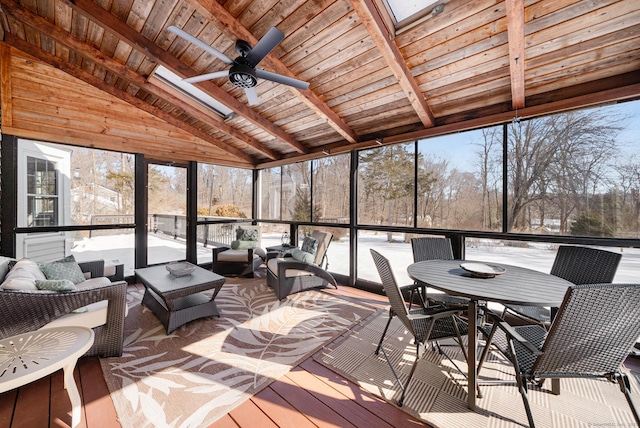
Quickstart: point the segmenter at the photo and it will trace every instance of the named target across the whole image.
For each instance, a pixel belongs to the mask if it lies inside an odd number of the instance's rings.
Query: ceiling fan
[[[236,59],[232,59],[214,48],[176,26],[169,26],[167,30],[190,42],[218,58],[222,61],[231,66],[228,70],[224,70],[183,79],[184,82],[193,83],[228,76],[230,82],[236,86],[244,89],[249,105],[257,105],[259,101],[255,87],[259,78],[305,90],[309,87],[309,83],[282,75],[255,68],[259,62],[275,48],[284,38],[284,34],[275,27],[271,27],[253,48],[247,41],[237,39],[235,48],[239,55]]]

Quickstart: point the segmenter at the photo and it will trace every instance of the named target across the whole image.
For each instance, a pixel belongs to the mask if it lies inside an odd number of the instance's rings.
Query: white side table
[[[77,360],[94,344],[94,331],[84,327],[59,327],[39,330],[14,336],[0,340],[0,393],[22,386],[51,374],[60,369],[64,370],[64,386],[69,396],[72,406],[72,427],[76,427],[80,421],[81,411],[81,401],[73,373]]]

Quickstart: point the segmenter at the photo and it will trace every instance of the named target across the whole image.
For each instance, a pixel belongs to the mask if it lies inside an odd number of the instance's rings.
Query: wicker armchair
[[[617,383],[625,396],[637,424],[640,425],[640,418],[630,396],[630,385],[628,376],[619,369],[640,335],[640,284],[588,284],[571,286],[566,293],[564,300],[548,332],[541,325],[531,325],[512,327],[495,314],[489,314],[494,320],[494,330],[498,329],[506,335],[507,347],[499,347],[504,355],[513,363],[516,374],[517,385],[521,394],[530,427],[534,427],[533,415],[527,397],[527,382],[539,383],[546,378],[604,378]]]
[[[123,281],[118,281],[103,285],[96,285],[69,292],[15,290],[9,291],[0,290],[0,338],[8,337],[30,331],[36,330],[76,309],[101,301],[107,301],[107,310],[106,323],[94,328],[95,338],[93,346],[85,355],[105,357],[118,356],[122,355],[124,321],[127,309],[126,302],[126,295],[127,283]],[[79,262],[78,264],[83,272],[90,272],[92,277],[99,277],[103,275],[104,269],[104,260],[89,262]],[[74,316],[83,314],[71,314]]]
[[[267,284],[274,289],[279,300],[285,299],[288,295],[310,289],[326,287],[332,284],[337,290],[337,284],[334,278],[326,269],[328,264],[326,253],[333,236],[331,233],[315,230],[310,235],[318,241],[318,246],[313,263],[308,263],[296,260],[290,257],[271,257],[271,253],[267,255]]]
[[[593,248],[577,246],[559,246],[550,274],[567,280],[575,284],[611,283],[615,276],[622,254]],[[503,319],[507,314],[513,315],[528,323],[538,324],[544,327],[548,326],[552,319],[552,309],[547,307],[512,305],[507,305],[502,315]]]
[[[390,303],[389,318],[382,335],[384,337],[393,317],[397,316],[413,336],[416,347],[416,357],[408,377],[403,384],[398,377],[382,345],[382,338],[375,352],[378,355],[381,349],[386,360],[403,392],[398,401],[398,406],[402,407],[408,387],[416,368],[420,354],[420,347],[433,340],[441,354],[449,358],[442,350],[437,342],[438,339],[456,338],[466,358],[466,353],[461,336],[468,333],[468,324],[458,317],[461,309],[452,309],[441,306],[424,307],[413,310],[409,310],[404,300],[400,289],[397,284],[388,260],[371,248],[371,253],[375,263],[385,291]]]
[[[253,247],[240,249],[233,249],[227,246],[221,246],[213,248],[212,271],[224,276],[236,276],[253,278],[256,270],[262,265],[266,256],[265,251],[261,248],[261,228],[258,226],[251,226],[243,225],[236,230],[236,238],[238,235],[238,231],[246,230],[254,233],[257,238]]]

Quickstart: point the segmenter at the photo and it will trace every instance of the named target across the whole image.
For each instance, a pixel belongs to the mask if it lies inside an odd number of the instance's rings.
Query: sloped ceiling
[[[448,133],[509,120],[588,105],[640,97],[640,2],[633,0],[588,2],[576,0],[443,0],[432,7],[444,5],[442,12],[427,14],[412,26],[396,31],[383,5],[376,0],[243,0],[231,1],[199,0],[0,0],[3,35],[5,43],[141,110],[192,136],[194,144],[219,151],[227,164],[258,167],[281,164],[375,145],[376,138],[389,143]],[[185,78],[226,68],[225,63],[167,30],[171,24],[179,27],[234,59],[236,39],[243,39],[253,45],[274,25],[286,35],[283,41],[259,64],[260,68],[309,82],[309,89],[301,90],[261,79],[256,87],[261,104],[249,107],[244,92],[223,78],[202,82],[195,85],[235,112],[235,117],[224,120],[150,77],[159,64]],[[134,151],[157,156],[152,145],[140,144]],[[174,155],[167,160],[200,160],[195,149],[184,159]],[[21,108],[4,101],[3,108]],[[113,150],[123,150],[122,144],[113,143]]]

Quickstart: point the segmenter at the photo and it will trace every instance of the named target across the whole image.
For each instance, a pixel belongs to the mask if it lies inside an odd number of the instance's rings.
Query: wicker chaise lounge
[[[272,254],[267,254],[267,285],[274,289],[279,300],[285,299],[288,295],[310,289],[325,287],[332,284],[337,290],[337,283],[331,274],[326,270],[327,264],[326,252],[333,236],[331,233],[315,230],[310,235],[317,243],[317,248],[310,261],[305,261],[297,260],[292,257],[272,257]]]
[[[105,357],[118,356],[122,354],[124,323],[127,310],[126,301],[127,281],[117,281],[84,287],[74,291],[62,292],[43,290],[0,290],[0,338],[7,337],[39,329],[52,322],[56,325],[82,325],[86,323],[88,313],[72,313],[74,310],[103,301],[107,302],[106,319],[102,325],[91,325],[95,334],[94,344],[85,355]],[[79,262],[78,264],[83,272],[90,273],[92,278],[104,276],[104,260],[88,262]],[[0,268],[0,278],[4,278],[8,269],[5,263]]]

